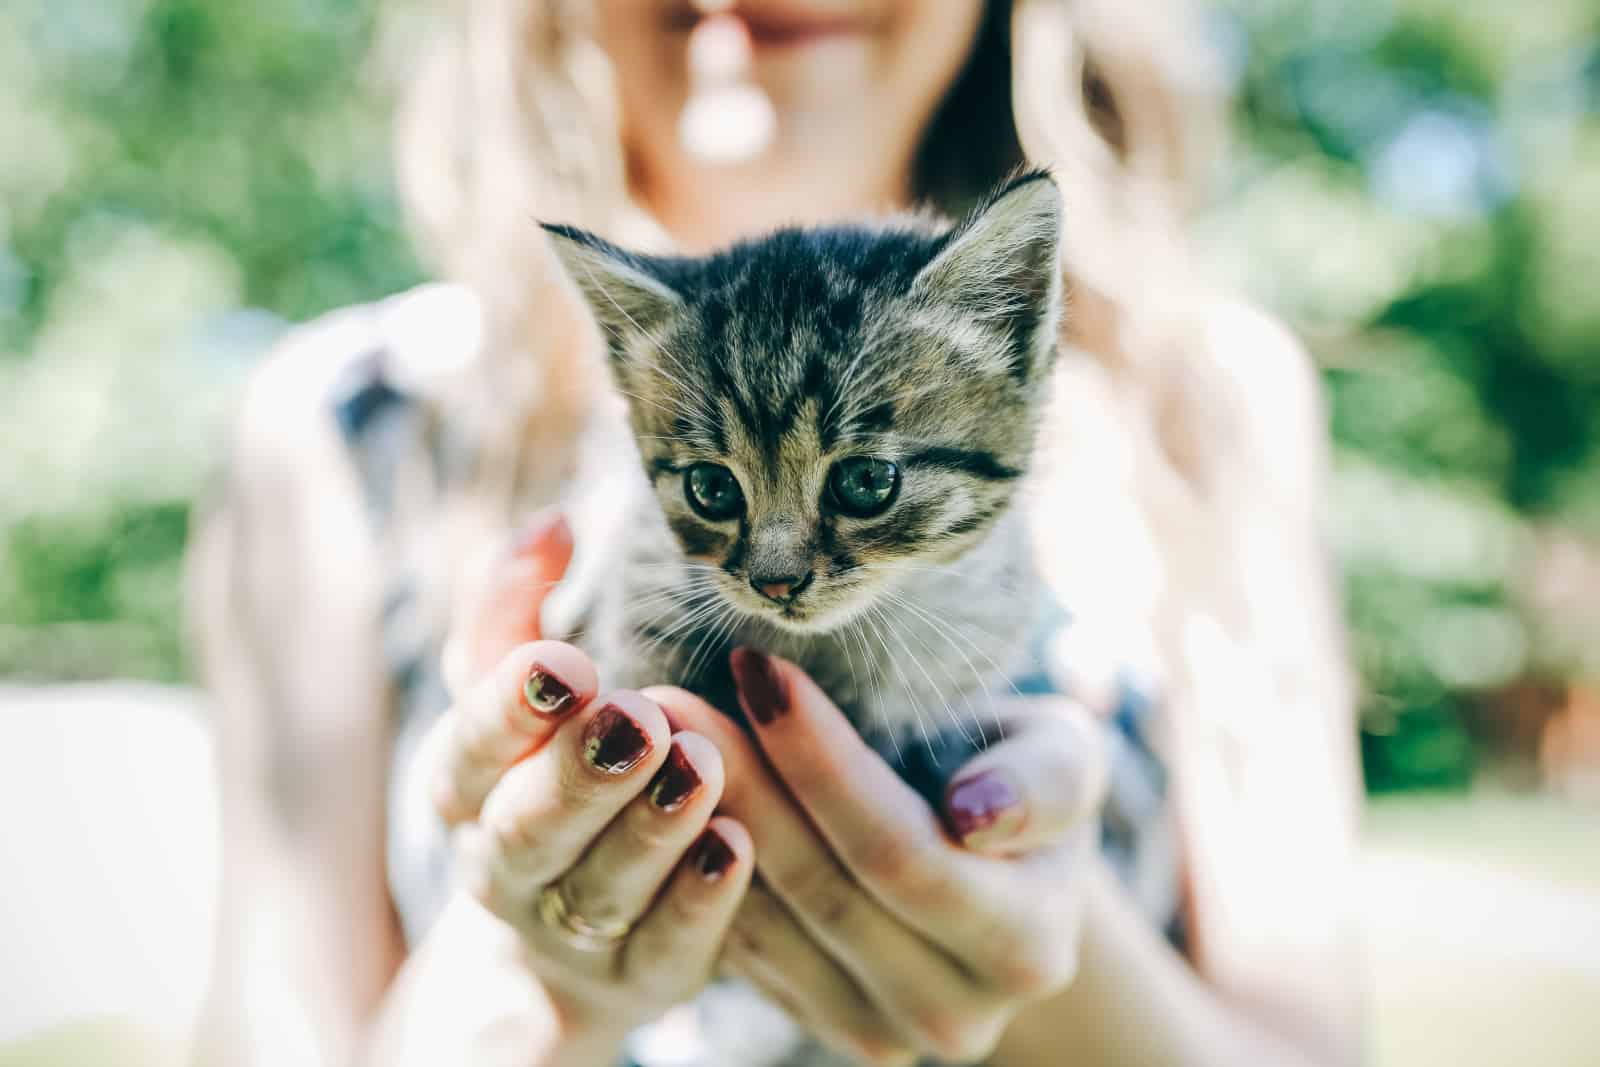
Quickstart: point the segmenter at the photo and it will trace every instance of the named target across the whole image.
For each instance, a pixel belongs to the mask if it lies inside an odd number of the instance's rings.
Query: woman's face
[[[691,90],[688,37],[707,7],[726,8],[748,27],[751,51],[747,76],[772,102],[778,129],[769,153],[775,161],[826,161],[846,166],[863,152],[910,153],[971,52],[983,12],[984,0],[738,0],[731,4],[695,4],[685,0],[597,0],[598,36],[614,63],[627,133],[632,146],[649,154],[655,167],[676,157],[676,125]]]

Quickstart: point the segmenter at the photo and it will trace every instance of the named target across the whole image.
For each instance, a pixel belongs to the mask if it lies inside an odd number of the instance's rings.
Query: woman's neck
[[[876,163],[848,162],[837,153],[805,155],[773,153],[757,161],[735,166],[702,164],[677,153],[662,166],[644,167],[640,155],[633,155],[630,177],[635,196],[686,252],[699,254],[784,225],[819,225],[879,215],[907,208],[912,201],[911,162],[897,153],[879,151]]]

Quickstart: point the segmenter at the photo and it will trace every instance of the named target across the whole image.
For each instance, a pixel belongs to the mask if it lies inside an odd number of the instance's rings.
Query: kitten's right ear
[[[579,290],[599,324],[614,362],[625,359],[631,340],[654,337],[661,325],[684,306],[680,295],[652,273],[649,261],[626,251],[586,231],[574,227],[541,223],[558,258]]]

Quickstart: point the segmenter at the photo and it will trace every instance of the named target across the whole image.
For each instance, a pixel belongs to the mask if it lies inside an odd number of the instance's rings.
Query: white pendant
[[[693,157],[706,163],[731,164],[749,161],[757,157],[772,143],[776,130],[776,115],[770,100],[758,87],[746,84],[706,88],[692,94],[679,118],[679,135],[681,146]]]

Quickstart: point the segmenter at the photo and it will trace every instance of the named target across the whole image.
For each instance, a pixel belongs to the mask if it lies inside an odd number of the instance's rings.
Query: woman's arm
[[[1360,786],[1344,642],[1318,527],[1326,458],[1326,428],[1315,371],[1304,350],[1276,323],[1247,306],[1219,307],[1199,348],[1171,370],[1165,389],[1084,372],[1066,393],[1075,403],[1063,424],[1092,427],[1091,444],[1109,436],[1111,477],[1071,485],[1062,499],[1104,519],[1109,536],[1086,547],[1121,545],[1135,572],[1107,589],[1064,572],[1092,616],[1102,590],[1113,597],[1109,615],[1132,600],[1148,615],[1163,667],[1174,806],[1186,879],[1184,922],[1190,958],[1183,958],[1130,913],[1108,874],[1098,876],[1085,919],[1082,967],[1072,988],[1021,1016],[995,1059],[1008,1067],[1056,1063],[1066,1047],[1088,1063],[1346,1063],[1360,1060],[1363,1036],[1350,881]]]
[[[1297,1043],[1322,1063],[1359,1062],[1364,1038],[1353,876],[1361,788],[1352,680],[1334,575],[1323,545],[1323,507],[1327,499],[1328,431],[1317,370],[1303,347],[1282,326],[1252,307],[1226,304],[1213,314],[1205,349],[1232,420],[1233,446],[1220,453],[1205,502],[1212,543],[1210,595],[1177,620],[1173,639],[1182,704],[1174,713],[1177,799],[1189,887],[1188,923],[1194,964],[1228,1004]]]
[[[387,896],[383,866],[386,694],[377,640],[377,567],[348,464],[317,399],[326,395],[322,375],[337,358],[312,329],[271,360],[253,383],[243,413],[223,498],[197,529],[191,557],[191,616],[204,673],[216,704],[216,768],[221,794],[222,892],[211,986],[196,1038],[196,1058],[204,1064],[341,1064],[351,1059],[362,1029],[398,967],[402,951]]]
[[[1025,1011],[1011,1026],[991,1062],[998,1067],[1055,1067],[1069,1050],[1072,1062],[1088,1065],[1184,1065],[1188,1067],[1237,1067],[1242,1064],[1305,1067],[1347,1062],[1348,1057],[1335,1049],[1283,1034],[1195,972],[1128,904],[1112,873],[1098,864],[1087,891],[1077,979],[1066,991]]]

